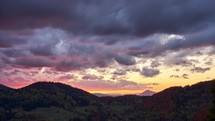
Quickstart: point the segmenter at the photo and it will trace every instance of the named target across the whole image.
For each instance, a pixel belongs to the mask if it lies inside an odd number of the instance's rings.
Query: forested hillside
[[[202,82],[191,86],[181,87],[172,87],[151,96],[141,96],[131,95],[115,97],[97,97],[85,91],[66,85],[60,83],[44,82],[39,82],[20,89],[12,89],[2,85],[0,85],[0,121],[72,121],[142,121],[205,121],[208,119],[211,107],[213,106],[213,98],[212,89],[214,81],[208,81],[206,82]]]

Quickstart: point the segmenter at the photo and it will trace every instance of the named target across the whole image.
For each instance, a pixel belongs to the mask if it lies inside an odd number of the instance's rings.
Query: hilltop
[[[34,121],[55,121],[59,120],[64,121],[106,121],[110,120],[115,121],[149,121],[198,121],[203,121],[207,120],[208,115],[213,102],[213,96],[211,91],[214,83],[214,81],[207,81],[184,87],[173,87],[166,89],[150,96],[127,95],[115,97],[98,97],[83,90],[66,85],[61,83],[45,82],[38,82],[27,86],[20,89],[11,89],[8,87],[0,85],[0,121],[4,121],[8,120],[15,121],[29,120]]]

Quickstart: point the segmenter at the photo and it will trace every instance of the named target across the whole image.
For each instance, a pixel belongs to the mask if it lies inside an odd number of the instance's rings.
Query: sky
[[[18,88],[40,81],[48,81],[61,82],[94,93],[117,94],[137,94],[147,90],[151,90],[158,92],[166,88],[174,86],[183,86],[197,83],[201,81],[211,80],[215,78],[215,15],[215,0],[120,0],[14,0],[0,0],[0,83],[14,88]]]

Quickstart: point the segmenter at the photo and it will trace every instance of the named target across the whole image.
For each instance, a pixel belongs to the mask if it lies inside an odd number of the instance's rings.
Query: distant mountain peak
[[[150,90],[146,90],[138,95],[143,96],[151,96],[155,94],[156,92]]]

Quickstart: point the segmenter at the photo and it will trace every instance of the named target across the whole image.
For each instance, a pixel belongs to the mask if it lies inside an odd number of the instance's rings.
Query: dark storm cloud
[[[187,74],[183,74],[182,77],[184,79],[189,79],[189,75]]]
[[[82,38],[78,38],[77,42],[76,40],[77,38],[72,36],[68,37],[70,35],[64,31],[59,29],[48,28],[44,29],[40,29],[36,30],[35,34],[32,38],[31,41],[36,44],[30,44],[30,52],[37,56],[52,56],[67,55],[67,56],[72,58],[73,59],[67,58],[68,60],[62,62],[60,65],[65,65],[66,69],[66,70],[70,68],[78,68],[78,66],[93,66],[105,67],[111,62],[114,60],[123,65],[132,65],[136,63],[134,57],[126,54],[123,54],[115,52],[109,48],[104,45],[101,45],[97,43],[82,43],[83,37]]]
[[[122,75],[126,75],[127,73],[127,71],[122,69],[121,70],[119,69],[120,70],[115,70],[112,74],[121,76]]]
[[[187,34],[173,38],[169,39],[166,38],[167,41],[163,44],[161,40],[162,40],[163,37],[172,36],[170,35],[161,34],[157,34],[147,37],[143,38],[142,40],[140,37],[138,41],[133,41],[131,45],[126,49],[130,50],[128,52],[128,54],[136,56],[145,55],[143,56],[152,57],[160,56],[162,55],[167,53],[165,52],[173,51],[177,51],[183,49],[193,49],[201,47],[212,46],[210,45],[215,46],[215,39],[214,41],[215,35],[215,24],[211,24],[211,26],[206,28],[202,30],[191,34]],[[173,35],[176,36],[178,35]]]
[[[83,76],[82,79],[85,80],[102,80],[104,78],[101,76],[97,76],[93,74],[87,74]]]
[[[202,28],[202,26],[207,26],[214,21],[214,12],[213,14],[214,9],[213,5],[215,2],[210,0],[204,1],[199,0],[185,1],[172,0],[160,1],[138,0],[134,1],[124,0],[116,1],[110,0],[108,1],[94,1],[94,3],[90,2],[92,4],[82,4],[81,7],[86,8],[88,12],[83,11],[83,12],[78,13],[82,15],[84,20],[86,20],[86,24],[88,32],[99,34],[133,34],[140,35],[144,36],[156,33],[185,33],[191,31],[196,31]],[[80,7],[77,12],[81,11]]]
[[[24,39],[18,38],[14,36],[10,35],[6,33],[0,32],[0,48],[7,48],[11,47],[15,45],[23,44],[27,41]]]
[[[156,61],[152,61],[151,63],[151,67],[157,67],[161,65],[157,59]]]
[[[83,0],[21,0],[17,1],[7,0],[0,0],[0,60],[2,60],[2,65],[9,64],[26,67],[51,67],[61,71],[68,71],[78,69],[94,67],[106,67],[115,61],[119,64],[128,66],[137,64],[135,57],[146,58],[146,59],[158,56],[164,56],[168,55],[165,60],[165,64],[170,65],[181,65],[185,66],[192,65],[186,57],[189,54],[179,55],[171,55],[171,52],[177,51],[183,49],[196,48],[204,46],[215,45],[215,20],[214,7],[215,1],[209,0],[192,0],[188,1],[170,0],[161,1],[145,0],[137,0],[133,1],[127,0],[107,0],[93,0],[89,1]],[[159,70],[146,68],[141,73],[146,77],[152,77],[160,73]],[[182,36],[167,40],[163,43],[160,41],[163,36],[168,36],[171,34],[179,34]],[[153,61],[150,67],[157,67],[161,64],[157,61]],[[25,30],[30,32],[30,34],[24,35],[18,33]],[[14,32],[5,34],[4,32],[9,30]],[[140,71],[137,68],[135,72]],[[36,60],[31,59],[36,57]]]
[[[77,21],[78,17],[75,13],[76,3],[78,3],[78,0],[65,0],[61,1],[57,0],[36,0],[38,1],[30,0],[22,0],[18,1],[8,0],[1,0],[0,3],[0,12],[1,10],[0,19],[0,25],[2,29],[13,29],[34,28],[43,27],[47,26],[60,27],[70,26],[75,27],[78,21],[79,22],[81,21],[79,20]]]
[[[68,14],[69,16],[69,10],[66,9],[70,9],[67,7],[71,7],[78,1],[76,0],[71,0],[66,2],[68,2],[70,3],[65,3],[64,4],[65,0],[61,1],[57,0],[39,0],[35,1],[31,0],[19,0],[19,2],[11,0],[1,0],[1,10],[2,12],[1,17],[3,18],[7,18],[26,17],[31,17],[36,18],[56,16],[61,17],[65,16]],[[73,9],[71,8],[70,8],[71,10]],[[63,4],[58,4],[61,3]]]
[[[4,55],[8,57],[18,57],[31,55],[31,52],[25,49],[19,49],[11,48],[7,48],[9,49],[5,49],[1,50]]]
[[[188,60],[186,56],[190,53],[187,51],[185,52],[180,52],[172,54],[167,55],[167,57],[165,57],[165,62],[164,60],[165,64],[169,65],[173,65],[188,66],[192,66],[193,65],[190,60]]]
[[[170,78],[178,78],[189,79],[189,75],[188,74],[184,74],[180,76],[178,75],[171,75]]]
[[[141,74],[145,77],[153,77],[158,75],[159,73],[160,75],[160,71],[157,69],[150,68],[144,67],[143,68]]]
[[[5,66],[5,64],[1,58],[0,59],[0,68],[6,67]]]
[[[214,22],[214,13],[215,9],[214,7],[215,1],[211,0],[192,0],[188,1],[170,0],[161,1],[141,0],[132,1],[128,0],[121,0],[117,1],[111,0],[106,1],[96,0],[89,1],[79,0],[60,0],[39,0],[35,1],[31,0],[21,0],[17,1],[7,0],[1,0],[0,5],[0,27],[3,29],[28,28],[32,28],[45,27],[49,26],[62,28],[76,33],[95,34],[131,34],[140,35],[144,36],[156,33],[184,33],[192,31],[197,31],[201,29],[210,25],[210,23]]]
[[[32,63],[32,67],[52,67],[60,71],[64,71],[77,70],[85,68],[96,67],[106,67],[110,64],[114,62],[114,59],[118,63],[122,65],[132,65],[136,64],[134,57],[123,53],[124,52],[115,52],[116,47],[110,47],[102,44],[96,43],[82,43],[79,37],[70,35],[67,32],[60,29],[50,28],[45,28],[43,29],[35,29],[32,33],[28,38],[24,46],[19,46],[4,48],[0,49],[1,58],[3,58],[4,62],[17,66],[30,67]]]
[[[16,58],[18,59],[12,59],[8,61],[10,62],[8,63],[13,64],[17,66],[26,67],[49,67],[53,66],[54,63],[50,60],[45,58]]]
[[[78,70],[84,67],[85,66],[87,65],[84,63],[82,63],[76,60],[71,59],[67,59],[57,64],[55,68],[57,69],[55,70],[62,71],[67,71],[74,70]]]
[[[124,80],[113,81],[107,80],[78,80],[76,81],[72,81],[71,84],[76,87],[79,87],[84,89],[97,90],[139,90],[152,88],[157,85],[160,85],[157,83],[137,83],[132,81]]]
[[[205,68],[200,67],[196,67],[190,70],[193,72],[199,73],[203,73],[210,70],[210,68],[209,67]]]
[[[178,75],[171,75],[170,78],[182,78]]]
[[[72,79],[76,78],[75,77],[75,76],[70,74],[66,74],[64,75],[63,75],[59,77],[58,76],[58,80],[65,81]]]
[[[198,30],[203,25],[207,26],[206,25],[211,22],[214,21],[214,13],[212,12],[214,9],[212,5],[210,4],[214,4],[214,1],[210,0],[205,1],[197,0],[186,1],[172,0],[158,1],[144,0],[140,0],[137,2],[129,1],[131,5],[131,8],[129,5],[129,12],[132,13],[130,19],[132,19],[136,29],[138,34],[147,34],[159,32],[164,33],[177,33],[177,32],[181,33],[189,31]]]
[[[184,36],[186,38],[184,39],[176,39],[172,41],[170,41],[163,46],[162,49],[169,50],[178,50],[184,48],[194,48],[198,47],[211,45],[215,45],[215,39],[214,41],[215,35],[215,27],[214,29],[215,24],[212,24],[211,27],[209,27],[201,31],[194,33],[190,35],[189,34]]]
[[[117,43],[117,42],[124,41],[128,41],[133,38],[129,36],[124,37],[120,35],[110,35],[112,36],[108,35],[101,35],[103,36],[99,35],[91,36],[87,35],[89,36],[84,36],[80,38],[80,41],[87,44],[88,43],[104,43],[104,45],[110,46]]]
[[[131,56],[119,54],[117,54],[115,58],[115,60],[119,63],[123,65],[134,65],[136,63],[135,59]]]

